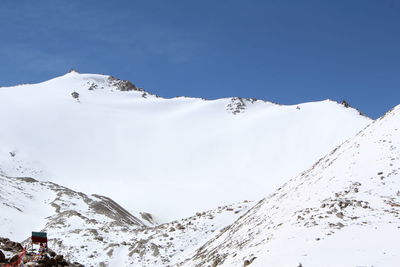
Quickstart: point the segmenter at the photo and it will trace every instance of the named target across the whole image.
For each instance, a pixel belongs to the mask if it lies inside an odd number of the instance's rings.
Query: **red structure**
[[[42,244],[46,244],[47,247],[47,233],[43,232],[32,232],[32,236],[31,239],[33,244],[38,244],[36,243]]]

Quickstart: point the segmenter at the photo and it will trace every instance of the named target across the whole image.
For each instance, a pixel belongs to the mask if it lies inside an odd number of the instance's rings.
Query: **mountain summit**
[[[205,210],[246,199],[253,200],[259,199],[272,192],[281,184],[305,169],[336,146],[354,135],[371,122],[369,118],[362,116],[356,110],[329,100],[295,105],[281,105],[265,101],[235,97],[213,100],[180,97],[167,99],[149,93],[129,82],[106,75],[71,73],[42,83],[0,88],[0,119],[5,127],[0,127],[0,165],[4,174],[11,176],[31,176],[41,180],[50,180],[76,190],[107,195],[131,210],[145,210],[157,215],[159,220],[168,221],[194,214],[197,210]]]

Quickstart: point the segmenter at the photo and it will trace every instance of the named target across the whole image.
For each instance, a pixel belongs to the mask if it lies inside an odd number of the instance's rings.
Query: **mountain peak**
[[[67,74],[72,73],[79,74],[79,72],[75,69],[71,68],[73,69],[70,69],[67,73]]]

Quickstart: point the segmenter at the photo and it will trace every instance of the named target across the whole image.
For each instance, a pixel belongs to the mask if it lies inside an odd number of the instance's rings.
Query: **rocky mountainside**
[[[69,189],[51,182],[40,182],[32,178],[26,177],[8,177],[0,176],[0,204],[2,215],[0,220],[1,230],[1,235],[5,237],[11,236],[17,240],[22,240],[30,236],[31,231],[38,231],[42,229],[56,228],[66,230],[70,227],[76,227],[80,225],[86,228],[106,227],[110,225],[118,227],[133,227],[138,228],[154,224],[151,217],[148,213],[138,213],[134,216],[112,200],[106,197],[97,195],[87,195]],[[26,226],[29,222],[29,228]]]
[[[122,228],[114,227],[104,227],[93,229],[89,227],[85,228],[66,229],[60,228],[52,228],[48,230],[52,236],[58,236],[49,244],[54,250],[64,254],[69,259],[73,261],[78,261],[88,266],[173,266],[187,258],[207,241],[213,238],[231,224],[238,218],[248,211],[254,203],[250,202],[244,202],[237,204],[219,207],[219,208],[205,212],[198,212],[193,216],[175,221],[151,227],[145,227],[141,228],[131,227]]]
[[[185,259],[188,255],[229,225],[246,212],[254,203],[248,201],[232,205],[224,206],[205,212],[199,212],[190,217],[164,224],[156,224],[150,214],[143,212],[137,212],[134,216],[112,200],[106,197],[97,195],[87,195],[50,182],[41,182],[32,178],[22,177],[8,177],[0,176],[0,208],[2,215],[0,221],[0,236],[15,238],[20,241],[26,239],[21,245],[28,245],[31,231],[46,231],[49,239],[49,248],[64,256],[69,262],[78,262],[88,266],[163,266],[172,265]],[[13,251],[4,250],[8,258],[20,252],[22,247],[19,243],[13,242]]]
[[[81,74],[74,71],[65,75],[42,83],[0,88],[0,120],[5,127],[0,127],[0,165],[5,175],[13,177],[33,177],[39,180],[49,180],[77,191],[106,195],[121,204],[128,210],[145,210],[155,215],[158,221],[165,222],[189,216],[200,210],[210,210],[217,206],[241,201],[245,199],[257,200],[272,192],[281,184],[310,166],[319,158],[366,126],[371,120],[347,105],[328,100],[287,106],[254,99],[232,98],[210,100],[182,97],[167,99],[149,93],[129,82],[105,75]]]
[[[398,267],[400,260],[400,252],[398,244],[400,239],[400,105],[371,124],[353,138],[347,141],[322,158],[308,170],[299,175],[282,186],[271,196],[262,200],[247,213],[217,236],[192,254],[190,258],[182,262],[179,266],[270,266],[290,267],[297,266],[312,267],[325,266],[329,267],[380,266]]]
[[[50,249],[45,253],[43,258],[36,262],[29,261],[35,252],[29,249],[27,250],[23,250],[24,248],[21,243],[13,241],[7,238],[0,237],[0,264],[16,264],[21,254],[21,262],[27,264],[23,266],[37,266],[32,264],[38,264],[39,266],[54,267],[66,266],[73,267],[82,267],[84,266],[77,262],[70,263],[64,259],[63,255],[57,254],[52,250]]]

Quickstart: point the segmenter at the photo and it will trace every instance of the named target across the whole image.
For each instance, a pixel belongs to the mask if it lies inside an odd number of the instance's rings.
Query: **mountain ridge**
[[[392,265],[400,257],[396,250],[400,216],[400,196],[398,180],[400,169],[400,140],[397,133],[400,128],[400,104],[381,118],[372,122],[356,110],[330,100],[287,106],[249,99],[233,98],[205,101],[193,98],[179,98],[165,99],[148,94],[146,99],[144,92],[129,82],[102,75],[69,73],[63,78],[57,78],[40,84],[0,89],[0,119],[7,127],[0,128],[0,203],[4,216],[0,221],[0,236],[21,240],[27,238],[31,230],[48,231],[50,247],[68,259],[90,266],[248,266],[325,266]],[[339,252],[341,257],[333,257],[331,251]],[[120,207],[121,196],[127,197]],[[375,242],[368,246],[370,236]]]
[[[149,95],[164,99],[169,99],[184,98],[200,100],[208,101],[223,100],[221,99],[233,100],[237,99],[242,100],[249,102],[262,101],[260,102],[271,103],[276,105],[285,106],[297,106],[301,104],[313,103],[318,102],[322,102],[326,101],[336,103],[344,106],[344,107],[356,110],[359,114],[369,118],[371,118],[357,108],[350,105],[345,100],[337,101],[332,99],[328,99],[316,101],[312,101],[299,103],[295,104],[283,104],[269,100],[264,99],[252,98],[237,96],[232,96],[224,97],[220,98],[210,99],[199,97],[185,96],[163,97],[144,90],[144,88],[138,87],[130,81],[117,78],[111,75],[103,74],[81,73],[74,69],[72,69],[63,75],[42,82],[36,83],[26,83],[14,85],[6,86],[0,86],[0,88],[9,88],[23,86],[28,86],[46,83],[50,81],[57,80],[64,77],[73,76],[85,76],[89,78],[90,76],[95,77],[100,77],[109,79],[113,81],[132,84],[127,87],[133,88],[129,90],[120,90],[123,91],[139,91]]]
[[[166,99],[147,94],[147,98],[142,97],[145,92],[123,80],[109,81],[109,76],[71,73],[44,83],[0,89],[0,119],[7,127],[0,129],[0,163],[4,172],[11,176],[32,176],[40,180],[48,179],[76,190],[107,195],[131,210],[145,210],[161,217],[156,220],[165,222],[190,215],[199,210],[207,210],[219,205],[233,203],[246,199],[254,200],[264,196],[263,188],[269,188],[270,193],[285,180],[303,170],[334,147],[356,133],[371,121],[356,111],[331,101],[325,101],[286,106],[267,102],[232,98],[205,101],[194,98],[178,98]],[[183,202],[191,203],[184,208],[175,210],[175,214],[165,211]],[[158,198],[165,199],[162,203],[156,202]],[[133,193],[126,188],[135,188]],[[141,203],[139,207],[130,203]],[[123,88],[133,88],[129,92]]]

